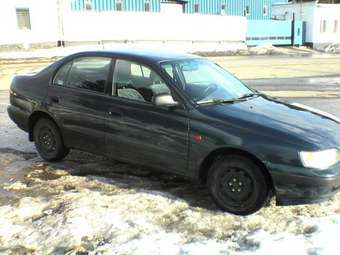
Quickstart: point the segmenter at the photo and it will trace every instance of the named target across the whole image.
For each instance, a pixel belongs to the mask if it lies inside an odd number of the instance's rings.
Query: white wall
[[[191,52],[196,51],[225,51],[245,48],[246,30],[246,17],[233,17],[214,15],[171,13],[119,12],[96,12],[92,11],[80,12],[70,12],[69,0],[59,0],[65,4],[61,9],[64,24],[59,24],[58,15],[57,0],[1,0],[0,17],[0,45],[7,44],[23,44],[53,42],[60,40],[68,42],[89,42],[96,43],[104,41],[127,46],[134,46],[150,48],[167,48]],[[32,28],[30,31],[22,31],[18,30],[15,8],[29,8]],[[61,30],[65,31],[62,36]]]
[[[133,42],[141,46],[150,47],[164,47],[187,51],[214,51],[227,50],[231,48],[245,48],[244,42],[246,37],[246,19],[243,17],[233,17],[213,15],[166,13],[121,12],[67,12],[64,16],[64,40],[69,41],[124,41]]]
[[[293,13],[295,14],[295,18],[298,20],[305,21],[306,23],[306,42],[309,43],[313,43],[314,32],[315,28],[314,22],[315,10],[315,2],[304,2],[306,3],[291,4],[293,3],[285,4],[277,4],[273,5],[272,14],[273,18],[285,20],[292,20],[293,18]]]
[[[313,39],[314,43],[322,44],[327,43],[340,43],[340,4],[331,4],[333,5],[325,4],[317,4],[314,19],[314,35]],[[326,20],[327,23],[325,32],[321,32],[320,29],[320,25],[322,20]],[[334,34],[334,21],[337,20],[338,24],[337,30]]]
[[[306,42],[316,44],[314,45],[323,44],[340,43],[340,4],[317,4],[314,2],[306,2],[308,3],[284,4],[280,4],[274,5],[273,10],[273,17],[281,19],[292,19],[293,13],[295,13],[295,17],[299,20],[306,21]],[[327,29],[325,33],[320,31],[321,20],[326,20],[327,24]],[[336,33],[333,32],[334,20],[338,20],[338,28]]]
[[[26,44],[44,42],[52,42],[58,40],[57,23],[57,15],[56,0],[1,0],[0,17],[0,44],[15,44],[22,43]],[[31,31],[20,31],[18,28],[16,14],[16,8],[29,8],[31,21]]]

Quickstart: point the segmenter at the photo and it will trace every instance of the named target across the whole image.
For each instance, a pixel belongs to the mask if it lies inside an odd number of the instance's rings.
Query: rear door
[[[61,126],[63,135],[66,145],[72,148],[77,148],[96,153],[105,153],[105,116],[108,110],[108,104],[105,103],[106,92],[106,88],[108,84],[112,66],[112,58],[88,56],[90,57],[80,57],[63,65],[57,72],[48,90],[48,94],[47,101],[48,109],[55,117]]]
[[[159,107],[153,104],[153,99],[156,94],[163,93],[171,93],[170,89],[163,81],[158,74],[148,67],[135,62],[119,59],[115,63],[113,78],[112,98],[107,118],[108,132],[106,138],[107,150],[108,156],[114,157],[122,160],[182,174],[186,171],[187,167],[188,147],[188,113],[185,109],[180,107],[171,109],[164,107]]]

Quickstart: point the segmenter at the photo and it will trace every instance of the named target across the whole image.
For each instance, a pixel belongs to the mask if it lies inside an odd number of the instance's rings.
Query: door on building
[[[160,7],[160,9],[162,13],[173,14],[183,13],[184,11],[184,4],[176,2],[161,2]]]

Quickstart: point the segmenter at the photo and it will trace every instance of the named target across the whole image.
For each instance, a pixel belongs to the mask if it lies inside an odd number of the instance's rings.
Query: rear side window
[[[82,58],[78,58],[60,68],[55,77],[53,83],[59,85],[73,88],[77,88],[89,90],[104,93],[110,70],[111,64],[111,59],[102,57],[84,57]]]
[[[53,83],[54,84],[62,86],[66,86],[67,76],[70,69],[72,65],[72,62],[70,62],[68,63],[63,65],[58,71],[54,78]]]
[[[108,77],[111,65],[111,58],[95,57],[85,57],[83,58],[79,58],[74,60],[68,76],[67,83],[68,87],[76,88],[80,88],[94,91],[99,92],[104,92]]]

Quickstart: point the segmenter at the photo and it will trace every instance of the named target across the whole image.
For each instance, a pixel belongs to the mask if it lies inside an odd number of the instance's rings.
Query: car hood
[[[339,147],[340,149],[340,120],[332,115],[304,105],[298,104],[292,104],[269,97],[261,95],[244,101],[240,101],[232,104],[217,104],[199,107],[201,112],[207,114],[211,117],[226,121],[230,124],[242,125],[243,129],[245,124],[247,128],[257,128],[256,132],[268,132],[268,130],[274,131],[276,135],[282,133],[286,134],[291,137],[296,138],[296,144],[302,140],[313,146],[313,148],[321,149]],[[260,130],[262,126],[264,129]]]

